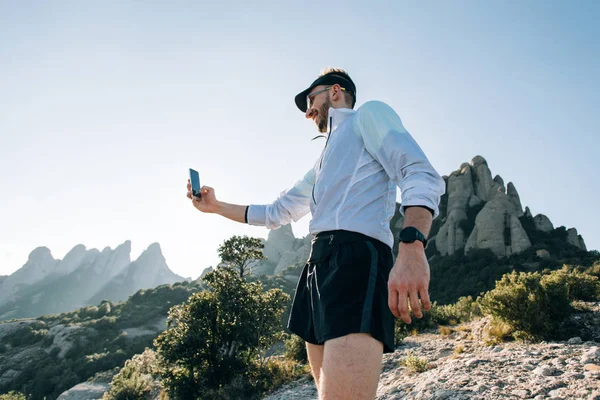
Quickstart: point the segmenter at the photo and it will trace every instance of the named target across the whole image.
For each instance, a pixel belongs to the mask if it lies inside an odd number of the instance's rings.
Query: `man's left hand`
[[[428,311],[431,307],[428,291],[430,276],[430,268],[424,250],[423,245],[419,240],[412,243],[400,243],[398,256],[394,266],[390,273],[388,283],[388,305],[393,314],[408,324],[412,323],[408,307],[410,301],[410,307],[415,317],[420,318],[423,316],[419,302],[419,296],[424,310]]]

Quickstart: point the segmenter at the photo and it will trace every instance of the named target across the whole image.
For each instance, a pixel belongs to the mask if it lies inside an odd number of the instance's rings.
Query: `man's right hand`
[[[193,206],[202,212],[207,213],[216,213],[218,208],[219,202],[216,198],[214,189],[208,186],[204,186],[200,189],[202,197],[200,199],[192,195],[191,187],[191,183],[188,178],[187,189],[187,197],[192,200]]]

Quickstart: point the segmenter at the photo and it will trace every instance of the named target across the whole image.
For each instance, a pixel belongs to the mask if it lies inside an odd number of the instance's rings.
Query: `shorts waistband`
[[[313,242],[317,241],[325,240],[329,239],[330,244],[338,244],[350,242],[361,241],[367,241],[376,242],[381,244],[389,248],[387,245],[379,240],[361,233],[357,232],[342,230],[331,230],[317,233],[314,237]]]

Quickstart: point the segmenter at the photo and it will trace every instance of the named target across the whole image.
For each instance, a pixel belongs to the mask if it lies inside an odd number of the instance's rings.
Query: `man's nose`
[[[307,119],[311,119],[313,115],[316,110],[313,108],[308,108],[305,114],[305,116]]]

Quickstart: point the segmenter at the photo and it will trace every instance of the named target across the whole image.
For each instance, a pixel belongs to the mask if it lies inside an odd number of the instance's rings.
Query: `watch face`
[[[409,227],[404,229],[403,229],[400,234],[400,240],[403,242],[413,242],[417,239],[417,235],[416,228]]]

